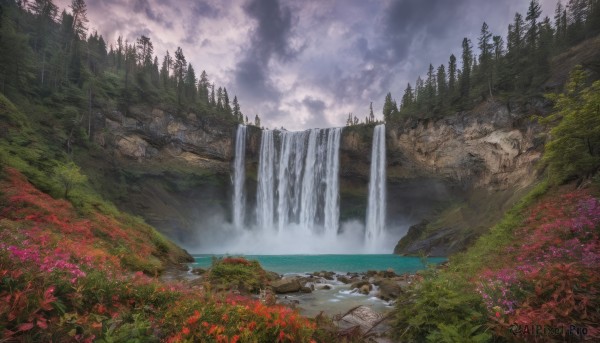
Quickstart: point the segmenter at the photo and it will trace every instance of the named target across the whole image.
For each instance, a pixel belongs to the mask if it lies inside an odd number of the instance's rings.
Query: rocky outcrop
[[[162,161],[167,161],[175,159],[193,166],[210,167],[214,172],[229,173],[229,163],[232,158],[232,129],[235,125],[222,119],[207,117],[199,117],[194,114],[178,115],[156,108],[133,108],[129,109],[127,114],[117,111],[102,114],[96,118],[96,127],[103,128],[94,134],[94,139],[99,145],[112,150],[118,158],[133,160],[140,162],[156,159]]]
[[[460,113],[434,120],[408,120],[402,123],[388,127],[388,151],[390,170],[388,174],[391,179],[411,178],[417,175],[427,175],[450,180],[473,187],[495,190],[507,189],[516,185],[524,186],[531,183],[535,178],[533,171],[534,163],[541,157],[540,145],[543,141],[539,128],[534,121],[527,120],[531,113],[512,112],[507,105],[494,102],[488,102],[467,113]]]
[[[164,109],[131,107],[127,112],[109,111],[95,115],[93,140],[104,149],[100,157],[83,165],[101,174],[114,189],[107,190],[106,195],[124,209],[139,215],[178,242],[193,245],[196,232],[202,231],[202,226],[228,220],[231,195],[230,179],[236,124],[220,118],[187,113],[179,115]],[[452,197],[463,199],[471,189],[484,189],[492,193],[527,186],[534,178],[533,165],[539,158],[543,137],[536,125],[527,119],[531,110],[497,102],[488,102],[473,110],[436,119],[408,119],[400,123],[388,124],[386,128],[388,195],[388,220],[391,227],[400,227],[429,217]],[[343,128],[340,159],[341,220],[364,220],[367,198],[373,125],[361,125]],[[247,194],[255,193],[261,131],[251,126],[248,131],[246,155],[247,177]],[[446,254],[448,250],[439,249],[446,239],[456,239],[453,235],[435,238],[435,245],[427,241],[406,248],[400,253],[411,254],[425,246],[436,254]],[[254,204],[254,196],[247,196],[250,209]],[[530,108],[544,108],[541,103]]]

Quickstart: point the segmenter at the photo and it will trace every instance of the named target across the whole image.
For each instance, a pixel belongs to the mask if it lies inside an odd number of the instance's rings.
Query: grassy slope
[[[317,328],[315,323],[299,316],[295,311],[279,306],[268,306],[245,297],[210,293],[207,287],[178,282],[165,283],[156,277],[167,265],[186,261],[190,256],[139,219],[120,212],[113,205],[103,201],[86,182],[72,191],[67,200],[58,198],[64,191],[52,175],[53,166],[66,158],[56,143],[60,130],[41,127],[40,122],[27,117],[0,94],[0,239],[0,341],[41,342],[51,341],[58,342],[256,342],[292,341],[298,342],[331,341],[331,334]],[[242,262],[238,269],[252,264]]]
[[[586,329],[585,339],[599,340],[600,304],[598,284],[600,280],[596,270],[600,270],[600,203],[598,199],[598,184],[582,190],[550,189],[543,182],[506,214],[503,220],[482,237],[466,252],[452,257],[446,270],[428,270],[421,282],[415,284],[412,290],[399,300],[395,329],[396,336],[411,341],[439,341],[486,342],[494,339],[542,341],[565,338],[570,325]],[[538,325],[542,328],[563,328],[562,336],[536,336],[524,332],[525,326]]]

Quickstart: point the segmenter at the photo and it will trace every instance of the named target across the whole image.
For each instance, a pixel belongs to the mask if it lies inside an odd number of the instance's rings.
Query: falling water
[[[234,169],[234,177],[233,184],[234,188],[233,201],[233,223],[236,228],[240,228],[243,226],[245,218],[245,194],[244,190],[245,172],[245,161],[246,139],[246,126],[240,124],[237,129],[236,138]]]
[[[262,134],[260,151],[258,177],[257,204],[256,213],[258,226],[263,229],[272,229],[275,217],[274,208],[274,190],[275,178],[274,180],[275,167],[274,163],[276,150],[275,149],[273,131],[267,130],[263,130]]]
[[[335,236],[339,228],[339,151],[341,128],[332,129],[314,129],[302,132],[274,131],[264,130],[261,141],[258,182],[257,207],[257,225],[263,229],[275,229],[281,233],[292,224],[307,232],[325,232]]]
[[[373,249],[375,245],[380,241],[384,230],[386,215],[385,209],[386,203],[386,170],[385,172],[386,163],[385,152],[386,154],[385,139],[385,125],[381,124],[376,126],[374,130],[371,158],[369,190],[365,237],[366,239],[367,247]]]

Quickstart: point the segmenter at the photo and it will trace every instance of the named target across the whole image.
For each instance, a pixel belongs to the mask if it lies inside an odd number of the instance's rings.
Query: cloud
[[[467,36],[476,45],[482,22],[486,21],[493,33],[505,37],[507,27],[517,11],[524,13],[529,2],[520,0],[384,0],[307,0],[303,1],[283,0],[104,0],[87,2],[90,31],[98,30],[109,44],[114,44],[118,36],[132,43],[142,34],[150,36],[160,61],[168,49],[172,53],[179,45],[183,48],[186,58],[199,71],[206,70],[212,83],[227,88],[232,96],[237,95],[244,113],[253,118],[258,112],[265,126],[303,129],[313,126],[343,126],[349,111],[362,118],[368,111],[369,102],[373,101],[375,115],[380,117],[384,98],[388,91],[398,101],[408,81],[413,85],[417,75],[425,75],[429,62],[436,66],[447,61],[452,52],[459,58],[462,38]],[[540,0],[545,15],[552,15],[556,0]],[[71,0],[55,0],[61,8],[67,8]]]

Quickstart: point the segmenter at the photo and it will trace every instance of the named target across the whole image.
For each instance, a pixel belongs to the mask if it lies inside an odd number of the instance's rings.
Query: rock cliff
[[[396,252],[412,254],[422,251],[443,255],[453,250],[444,249],[448,241],[463,239],[462,232],[469,221],[468,213],[473,201],[482,202],[494,197],[505,199],[508,205],[513,198],[506,195],[528,186],[535,178],[534,166],[539,157],[543,138],[540,129],[527,118],[534,111],[523,108],[511,110],[507,104],[488,102],[469,112],[459,113],[438,119],[406,120],[386,127],[389,226],[401,231],[425,218],[430,220],[429,228],[418,235],[414,233],[406,237],[428,244],[401,244]],[[161,109],[133,107],[126,114],[116,111],[97,114],[93,139],[103,150],[94,155],[82,158],[82,164],[103,181],[104,193],[121,207],[141,216],[175,240],[188,246],[201,236],[202,227],[228,220],[231,194],[230,176],[234,145],[236,124],[217,117],[197,117],[193,114],[177,115]],[[341,220],[363,220],[366,208],[373,125],[360,125],[345,128],[342,135],[340,168],[341,186]],[[260,142],[260,129],[249,127],[246,160],[247,170],[247,193],[254,194]],[[462,207],[463,220],[448,220],[438,223],[454,227],[443,227],[445,234],[440,236],[435,219],[457,204]],[[248,201],[251,207],[255,199],[250,195]],[[461,231],[460,238],[453,234]]]

